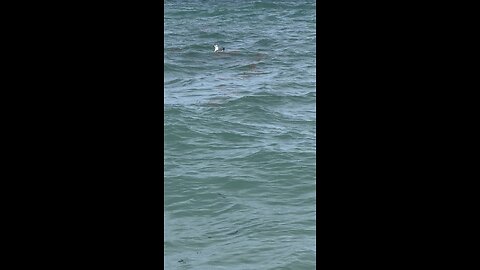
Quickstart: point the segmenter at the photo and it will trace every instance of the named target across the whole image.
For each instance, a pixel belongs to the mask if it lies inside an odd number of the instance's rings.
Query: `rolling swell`
[[[221,1],[205,0],[183,1],[165,1],[164,26],[164,185],[165,191],[164,206],[164,269],[314,269],[316,256],[315,233],[316,225],[315,190],[316,120],[315,1]],[[227,49],[225,54],[213,54],[213,43],[218,43]]]

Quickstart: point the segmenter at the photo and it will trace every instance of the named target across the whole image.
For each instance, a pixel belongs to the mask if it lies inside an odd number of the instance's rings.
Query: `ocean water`
[[[164,4],[164,228],[164,269],[315,269],[316,256],[316,1],[262,1],[166,0]],[[214,42],[225,48],[225,53],[213,53]]]

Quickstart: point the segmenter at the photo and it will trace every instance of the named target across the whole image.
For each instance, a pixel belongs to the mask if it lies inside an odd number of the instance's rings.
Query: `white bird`
[[[218,44],[214,44],[213,47],[214,45],[214,52],[224,52],[225,50],[225,48],[222,48],[220,51]]]

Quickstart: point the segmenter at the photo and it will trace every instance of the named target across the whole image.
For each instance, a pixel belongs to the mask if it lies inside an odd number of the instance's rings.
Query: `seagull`
[[[214,52],[224,52],[225,50],[225,48],[222,48],[220,51],[218,44],[214,44],[213,47],[214,45]]]

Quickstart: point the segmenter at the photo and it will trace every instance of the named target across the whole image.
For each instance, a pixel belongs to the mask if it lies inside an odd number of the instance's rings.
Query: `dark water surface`
[[[194,0],[188,1],[165,1],[164,8],[164,175],[165,205],[164,256],[166,269],[314,269],[316,254],[316,183],[316,105],[316,26],[315,1],[233,1]],[[214,42],[226,48],[226,53],[213,53]]]

